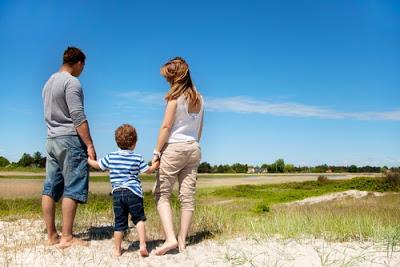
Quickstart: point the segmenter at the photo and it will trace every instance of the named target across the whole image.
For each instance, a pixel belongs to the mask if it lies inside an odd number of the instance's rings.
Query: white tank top
[[[177,108],[175,114],[175,118],[168,141],[168,143],[174,143],[192,141],[198,141],[198,134],[201,126],[201,122],[203,117],[204,103],[202,96],[200,94],[201,107],[199,113],[188,113],[188,104],[186,100],[184,95],[181,95],[177,100]]]

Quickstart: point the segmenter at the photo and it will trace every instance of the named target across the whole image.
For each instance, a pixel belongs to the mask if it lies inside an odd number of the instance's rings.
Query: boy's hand
[[[97,161],[90,158],[88,158],[88,164],[92,167],[96,169],[100,169],[100,167]]]

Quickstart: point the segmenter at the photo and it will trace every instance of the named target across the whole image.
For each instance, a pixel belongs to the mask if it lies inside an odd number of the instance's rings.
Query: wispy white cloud
[[[212,98],[208,99],[206,104],[209,109],[215,111],[250,113],[267,114],[276,116],[299,117],[312,117],[324,119],[344,119],[367,120],[383,120],[400,121],[400,109],[390,111],[370,112],[341,112],[336,110],[323,107],[286,102],[287,103],[274,103],[266,101],[255,100],[247,97],[232,97],[228,98]]]
[[[307,117],[325,119],[343,119],[366,120],[400,121],[400,108],[390,111],[368,112],[370,111],[360,112],[343,112],[325,107],[301,104],[302,103],[285,102],[277,103],[277,102],[257,100],[248,97],[238,96],[237,97],[217,98],[206,98],[206,109],[210,111],[230,112],[241,113],[253,113],[277,116],[294,117]],[[164,93],[146,93],[139,91],[131,91],[129,92],[116,92],[112,95],[122,100],[154,105],[164,105]]]
[[[142,103],[151,104],[162,104],[163,99],[165,94],[159,93],[147,93],[140,91],[131,91],[127,92],[117,92],[112,95],[120,99],[124,99],[128,101],[134,101]]]

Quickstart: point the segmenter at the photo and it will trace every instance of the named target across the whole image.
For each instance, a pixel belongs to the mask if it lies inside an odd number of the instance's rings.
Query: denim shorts
[[[145,213],[144,212],[143,199],[135,194],[130,190],[125,188],[116,189],[113,193],[113,205],[115,220],[114,231],[124,231],[128,229],[128,215],[130,213],[132,222],[136,225],[139,221],[146,221]]]
[[[87,150],[85,145],[79,136],[75,135],[67,135],[47,139],[46,148],[47,152],[46,167],[46,177],[42,194],[49,196],[57,202],[62,197],[73,199],[80,203],[86,203],[88,194],[88,184],[89,170],[87,162]]]

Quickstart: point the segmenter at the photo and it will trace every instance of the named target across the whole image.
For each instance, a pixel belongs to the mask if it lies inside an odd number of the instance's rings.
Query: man
[[[86,56],[80,49],[73,47],[68,47],[64,53],[62,66],[58,72],[53,74],[46,83],[42,92],[45,120],[48,128],[46,148],[47,152],[46,173],[46,178],[42,195],[42,208],[47,230],[49,245],[57,244],[61,249],[74,245],[88,245],[85,241],[73,237],[73,225],[78,203],[87,203],[89,171],[86,158],[96,159],[96,154],[84,111],[82,88],[78,79],[84,68]],[[61,238],[57,233],[55,225],[55,203],[62,198],[62,233]]]

